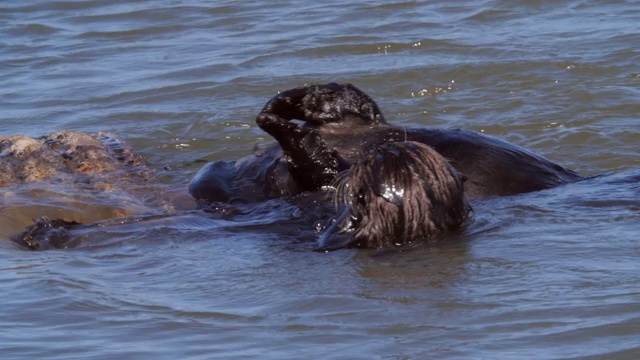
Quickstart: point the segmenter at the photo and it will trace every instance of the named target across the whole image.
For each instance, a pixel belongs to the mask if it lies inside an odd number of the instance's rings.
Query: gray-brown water
[[[351,82],[372,95],[393,124],[467,129],[491,134],[529,149],[586,175],[608,175],[552,190],[473,203],[476,219],[466,230],[441,242],[421,245],[401,252],[342,251],[315,253],[314,215],[299,209],[304,200],[278,200],[245,209],[240,217],[196,211],[188,201],[170,214],[132,205],[124,194],[87,193],[57,184],[38,184],[2,191],[0,198],[0,358],[5,359],[179,359],[241,358],[414,359],[439,358],[474,359],[640,358],[640,5],[635,1],[475,1],[437,2],[143,1],[41,1],[5,0],[0,3],[0,134],[44,135],[60,129],[115,132],[128,140],[156,171],[161,192],[180,191],[205,160],[238,159],[269,139],[253,122],[262,105],[278,91],[308,83]],[[63,216],[92,221],[124,214],[141,220],[85,230],[82,247],[42,252],[26,252],[6,240],[38,215]]]

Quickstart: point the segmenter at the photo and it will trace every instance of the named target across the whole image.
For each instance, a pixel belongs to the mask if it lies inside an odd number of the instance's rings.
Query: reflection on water
[[[154,2],[92,1],[23,2],[10,0],[0,3],[0,65],[2,73],[0,136],[23,134],[36,137],[62,129],[121,134],[139,151],[156,174],[152,183],[108,192],[71,188],[62,184],[35,184],[0,189],[0,275],[3,309],[0,343],[3,359],[45,358],[299,358],[314,355],[324,358],[542,358],[638,359],[640,224],[638,100],[638,9],[631,2],[566,0],[549,3],[530,1],[401,2],[335,3],[158,1]],[[587,175],[608,175],[543,192],[475,202],[474,222],[460,234],[399,252],[361,251],[312,252],[317,236],[313,226],[321,215],[308,198],[200,211],[183,192],[189,180],[205,161],[239,159],[270,138],[256,127],[253,117],[276,92],[310,82],[352,82],[376,99],[389,121],[399,125],[462,128],[501,137]],[[5,239],[42,215],[98,224],[81,229],[82,246],[65,251],[25,252]]]

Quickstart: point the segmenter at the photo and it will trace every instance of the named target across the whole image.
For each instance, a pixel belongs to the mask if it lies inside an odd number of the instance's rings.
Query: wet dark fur
[[[471,208],[464,197],[463,182],[457,172],[433,149],[423,144],[415,142],[394,142],[380,145],[362,155],[346,173],[337,182],[337,202],[346,205],[344,217],[338,220],[338,227],[341,233],[349,234],[352,239],[345,244],[333,241],[331,228],[322,237],[319,244],[321,249],[330,249],[343,246],[365,248],[384,248],[404,245],[411,242],[427,238],[433,235],[457,229],[467,221]]]
[[[342,189],[349,189],[344,198],[349,199],[347,209],[321,239],[321,248],[334,248],[348,246],[378,248],[401,244],[459,227],[466,217],[469,210],[466,200],[518,194],[546,189],[584,179],[580,175],[531,152],[496,138],[469,131],[449,129],[408,128],[389,125],[377,105],[367,94],[354,86],[331,83],[297,88],[281,92],[266,103],[256,120],[260,128],[275,138],[279,146],[268,147],[264,152],[267,156],[254,155],[223,167],[226,171],[215,173],[220,166],[209,165],[190,183],[190,192],[197,198],[206,202],[244,199],[256,201],[273,196],[291,195],[306,191],[316,191],[332,186],[341,173],[351,174]],[[404,191],[403,196],[392,198],[382,196],[381,186],[396,186]],[[348,235],[346,240],[333,240],[338,230]],[[459,177],[466,178],[463,192]],[[413,171],[423,176],[408,176]],[[303,120],[302,124],[290,120]]]
[[[580,175],[531,152],[496,138],[469,131],[444,129],[408,128],[394,126],[387,123],[377,105],[367,94],[350,84],[342,85],[332,84],[314,85],[285,91],[277,95],[266,104],[256,120],[259,126],[278,141],[288,162],[294,182],[303,185],[304,190],[316,190],[329,184],[338,172],[348,168],[356,161],[363,150],[385,143],[399,141],[415,141],[431,146],[452,164],[456,170],[467,178],[466,196],[473,199],[517,194],[540,190],[583,179]],[[304,120],[307,125],[303,127],[289,120]]]
[[[315,85],[283,91],[268,101],[256,119],[258,125],[277,140],[278,144],[259,151],[240,161],[209,164],[202,169],[190,184],[190,192],[197,199],[207,202],[242,200],[261,201],[268,198],[319,190],[331,184],[339,173],[350,168],[364,150],[386,143],[401,141],[416,141],[430,146],[446,159],[466,179],[465,194],[469,199],[475,199],[518,194],[546,189],[583,179],[580,175],[527,150],[493,137],[469,131],[454,129],[406,128],[388,124],[378,106],[369,96],[354,86],[330,83],[322,85]],[[305,124],[297,124],[294,119],[303,120]]]

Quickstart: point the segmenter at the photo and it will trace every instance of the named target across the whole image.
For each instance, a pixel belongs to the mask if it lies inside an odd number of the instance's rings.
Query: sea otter
[[[349,195],[345,199],[359,199],[360,203],[350,201],[336,223],[321,237],[321,249],[348,246],[377,248],[405,242],[461,226],[469,210],[466,200],[518,194],[546,189],[583,179],[581,175],[517,146],[489,136],[469,131],[459,130],[398,127],[388,124],[378,106],[368,95],[353,85],[329,83],[291,89],[280,93],[267,102],[256,119],[258,125],[279,143],[236,163],[213,163],[205,166],[191,182],[189,189],[194,198],[207,202],[240,199],[259,199],[330,188],[342,172],[348,174],[348,188],[369,191],[369,196],[360,198]],[[400,186],[406,195],[386,204],[379,195],[381,183],[395,184],[404,176]],[[423,158],[431,158],[448,177],[431,178],[434,170],[421,165]],[[439,188],[455,188],[451,193],[456,202],[437,196]],[[460,215],[445,219],[435,215],[449,210]],[[464,190],[458,185],[458,178],[465,178]],[[408,218],[402,209],[415,209]],[[398,163],[395,167],[388,165],[381,169],[380,164]],[[334,236],[338,231],[352,236]],[[290,120],[303,120],[303,125]],[[389,205],[384,211],[379,204]],[[416,172],[412,177],[407,176],[408,172]]]
[[[449,162],[467,181],[465,185],[465,195],[471,199],[511,195],[541,190],[584,179],[581,175],[524,149],[493,137],[469,131],[454,129],[405,128],[388,124],[378,106],[367,94],[351,84],[330,84],[306,86],[282,92],[267,102],[256,120],[259,126],[277,140],[282,149],[295,184],[307,190],[318,189],[329,184],[338,172],[349,168],[361,154],[362,150],[380,144],[401,141],[414,141],[430,146]],[[306,124],[301,126],[289,120],[303,120]]]
[[[402,246],[414,241],[426,239],[434,235],[458,229],[468,220],[471,209],[464,195],[463,180],[454,168],[438,153],[428,146],[421,143],[409,141],[385,143],[363,153],[350,169],[339,176],[334,187],[336,204],[343,206],[342,213],[319,239],[319,250],[329,250],[345,247],[371,248],[376,249]]]
[[[416,141],[430,146],[442,156],[466,179],[465,194],[469,199],[478,199],[537,191],[580,180],[582,176],[573,171],[517,146],[493,137],[474,132],[456,129],[409,128],[394,126],[388,123],[376,103],[365,93],[353,85],[329,83],[296,88],[281,92],[266,103],[256,120],[261,129],[273,136],[279,143],[257,151],[249,157],[236,162],[213,162],[202,168],[189,185],[189,192],[197,199],[207,203],[237,199],[256,200],[319,190],[331,184],[337,174],[350,168],[364,150],[376,145],[400,141]],[[303,125],[290,120],[303,120]]]

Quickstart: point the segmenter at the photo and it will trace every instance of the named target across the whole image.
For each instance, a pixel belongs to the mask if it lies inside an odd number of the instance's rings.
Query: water
[[[2,195],[0,213],[1,353],[3,359],[238,358],[418,359],[429,358],[477,359],[640,358],[640,171],[638,115],[640,111],[640,7],[635,1],[566,1],[336,2],[73,1],[4,1],[0,5],[0,135],[19,134],[37,136],[61,129],[116,132],[126,138],[157,172],[156,186],[179,192],[205,160],[238,159],[269,139],[253,122],[258,110],[278,91],[308,83],[351,82],[371,94],[394,125],[466,128],[506,139],[587,175],[608,174],[582,183],[537,193],[476,202],[474,222],[464,231],[438,243],[421,245],[402,252],[342,251],[313,253],[315,214],[300,210],[301,202],[275,201],[245,209],[241,217],[195,211],[187,199],[177,212],[153,214],[150,208],[55,186],[38,185]],[[80,248],[32,253],[17,248],[5,239],[42,214],[69,215],[92,221],[120,215],[134,215],[138,221],[85,230]]]

